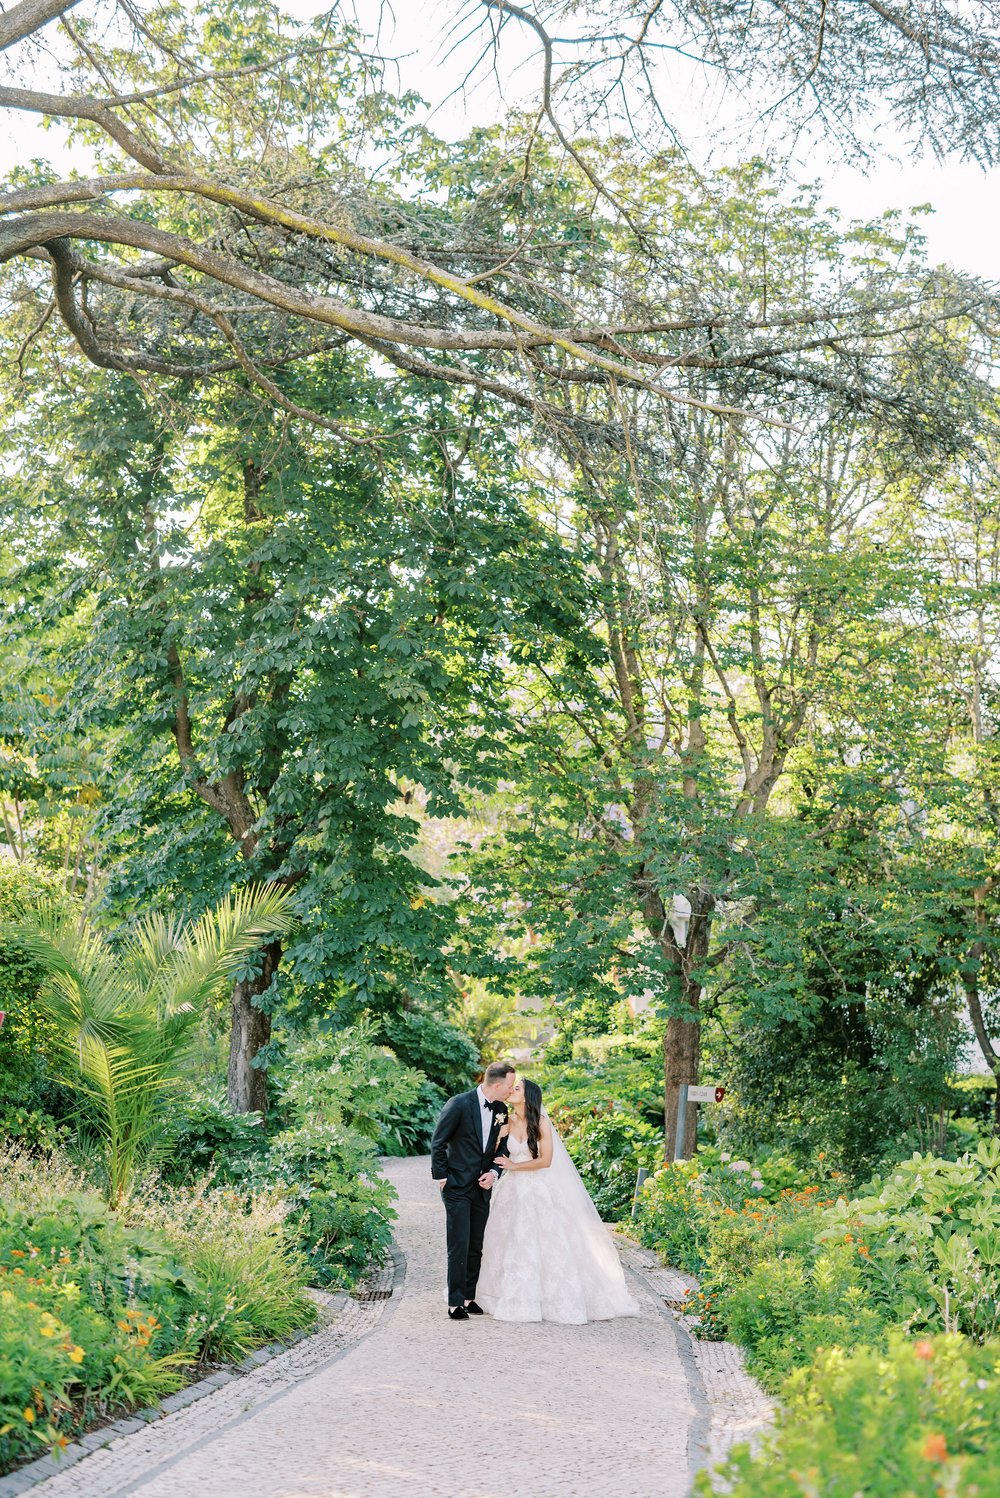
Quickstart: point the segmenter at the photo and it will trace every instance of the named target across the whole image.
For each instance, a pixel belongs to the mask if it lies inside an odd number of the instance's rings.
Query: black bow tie
[[[494,1113],[505,1111],[506,1105],[501,1102],[485,1102],[484,1106]]]

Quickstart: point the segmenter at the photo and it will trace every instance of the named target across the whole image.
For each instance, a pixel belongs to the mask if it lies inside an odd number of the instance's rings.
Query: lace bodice
[[[522,1141],[518,1139],[513,1135],[509,1135],[507,1139],[508,1150],[511,1158],[515,1161],[519,1162],[530,1158],[530,1150],[526,1139]]]

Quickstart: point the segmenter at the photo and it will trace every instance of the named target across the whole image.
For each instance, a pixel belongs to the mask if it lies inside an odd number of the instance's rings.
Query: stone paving
[[[653,1257],[633,1245],[621,1244],[642,1316],[580,1327],[500,1324],[484,1318],[451,1324],[445,1314],[443,1210],[425,1160],[395,1160],[386,1169],[400,1194],[397,1240],[406,1265],[392,1298],[348,1303],[325,1330],[243,1377],[225,1382],[210,1395],[100,1449],[31,1491],[46,1498],[357,1498],[501,1498],[519,1490],[549,1498],[684,1498],[696,1469],[766,1421],[766,1406],[736,1361],[707,1361],[665,1306],[671,1284]],[[719,1406],[714,1420],[709,1392]]]
[[[713,1466],[720,1462],[733,1444],[748,1440],[754,1447],[773,1420],[774,1406],[762,1389],[746,1371],[742,1349],[732,1343],[703,1341],[691,1338],[689,1343],[694,1365],[697,1390],[704,1398],[709,1409],[710,1423],[705,1464]],[[693,1277],[663,1266],[655,1254],[626,1241],[620,1244],[626,1266],[641,1278],[671,1311],[684,1331],[693,1325],[693,1318],[684,1314],[682,1308],[685,1293],[698,1285]]]

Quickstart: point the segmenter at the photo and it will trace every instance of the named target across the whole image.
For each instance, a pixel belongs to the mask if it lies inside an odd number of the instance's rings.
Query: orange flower
[[[945,1437],[937,1432],[927,1435],[922,1448],[922,1455],[927,1461],[942,1462],[946,1460],[948,1455]]]
[[[914,1355],[919,1359],[927,1361],[931,1361],[934,1356],[934,1350],[933,1345],[928,1339],[921,1339],[916,1342],[914,1346]]]
[[[858,1246],[858,1251],[860,1255],[865,1256],[869,1256],[869,1250],[868,1246],[860,1242]]]

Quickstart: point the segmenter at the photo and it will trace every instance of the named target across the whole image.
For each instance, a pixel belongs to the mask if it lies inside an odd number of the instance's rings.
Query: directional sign
[[[707,1086],[688,1086],[687,1091],[687,1102],[692,1103],[722,1102],[726,1091],[724,1086],[709,1085]]]

